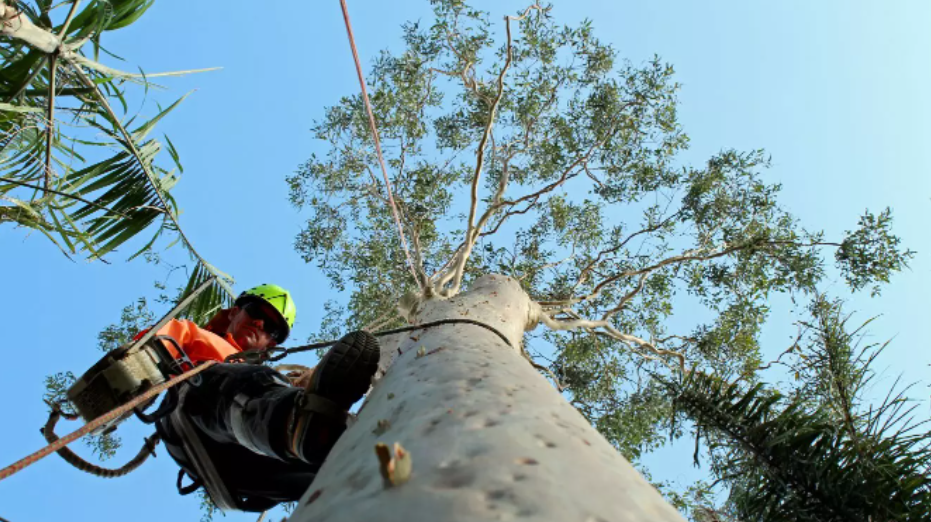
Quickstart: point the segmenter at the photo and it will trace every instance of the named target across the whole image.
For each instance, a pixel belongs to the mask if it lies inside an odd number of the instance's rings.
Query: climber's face
[[[230,324],[227,330],[242,350],[260,350],[275,346],[275,332],[279,327],[275,321],[276,313],[269,305],[259,302],[248,302],[239,307],[234,306],[230,311]]]

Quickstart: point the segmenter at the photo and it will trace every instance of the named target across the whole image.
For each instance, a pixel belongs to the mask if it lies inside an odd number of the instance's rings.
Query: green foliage
[[[185,287],[179,291],[177,299],[172,302],[172,306],[181,301],[201,285],[205,283],[212,277],[217,278],[182,311],[177,318],[186,318],[197,324],[204,324],[208,321],[221,309],[231,307],[235,296],[229,291],[228,287],[221,286],[217,281],[232,281],[232,279],[205,262],[196,263]]]
[[[3,37],[0,41],[3,62],[0,68],[0,97],[33,112],[0,112],[0,129],[5,137],[0,155],[0,193],[4,200],[19,192],[42,208],[41,221],[30,221],[27,212],[9,220],[19,225],[44,230],[68,255],[84,251],[93,258],[102,257],[159,220],[153,240],[161,234],[167,224],[164,212],[178,212],[168,192],[177,181],[176,176],[153,162],[161,147],[160,142],[145,139],[146,130],[177,105],[173,105],[141,127],[130,145],[119,131],[120,122],[107,112],[93,89],[100,89],[101,95],[125,106],[124,78],[115,78],[91,66],[71,65],[66,52],[56,64],[55,88],[56,116],[68,115],[69,122],[55,120],[48,164],[56,172],[46,173],[46,126],[40,113],[45,114],[52,83],[50,60],[40,52],[29,48],[16,38]],[[105,2],[91,2],[73,17],[64,40],[68,45],[86,37],[98,51],[102,32],[127,26],[143,14],[153,2],[137,0],[117,0]],[[22,3],[16,4],[26,18],[41,29],[56,33],[63,28],[52,25],[50,5]],[[90,164],[84,157],[104,147],[116,148],[115,156]],[[69,2],[56,5],[64,10],[54,15],[62,18],[72,6]],[[96,87],[91,88],[80,78],[85,73]],[[151,182],[143,167],[157,177]],[[138,159],[133,156],[132,146],[141,153]],[[79,127],[90,127],[93,132],[83,132]],[[160,198],[164,198],[170,207],[165,208]],[[41,190],[46,186],[57,193]],[[84,52],[76,47],[79,56]]]
[[[129,260],[151,250],[159,240],[181,240],[195,261],[222,278],[229,279],[202,260],[181,232],[177,220],[179,209],[170,192],[180,179],[180,174],[160,160],[163,142],[149,137],[158,122],[178,106],[183,96],[146,121],[127,113],[129,92],[127,81],[148,90],[162,87],[149,82],[144,74],[125,73],[98,63],[101,46],[102,34],[134,24],[153,4],[154,0],[120,0],[52,3],[38,0],[13,3],[21,23],[35,25],[33,32],[13,31],[0,38],[0,223],[40,231],[67,256],[86,255],[91,259],[101,259],[141,238],[128,255]],[[63,35],[61,47],[47,54],[30,41],[27,35],[46,30],[51,38]],[[181,171],[178,153],[165,137],[171,162]]]
[[[45,381],[46,391],[42,399],[47,403],[52,403],[61,405],[64,413],[71,415],[76,413],[70,404],[67,399],[67,389],[75,382],[76,378],[72,372],[67,372],[60,372],[46,377]]]
[[[106,433],[99,435],[91,435],[86,438],[85,443],[98,458],[99,460],[103,461],[115,456],[117,451],[122,445],[121,438],[114,433]]]
[[[674,398],[652,378],[675,379],[680,353],[686,367],[756,383],[761,360],[759,338],[776,292],[806,302],[824,278],[839,271],[853,291],[887,282],[912,256],[892,233],[890,212],[863,217],[857,229],[838,241],[803,227],[779,201],[781,186],[765,175],[771,160],[764,151],[721,150],[703,165],[684,166],[679,155],[690,143],[678,121],[675,70],[658,57],[639,65],[624,61],[617,50],[599,40],[590,21],[569,27],[556,23],[552,7],[535,5],[504,23],[457,0],[435,0],[433,20],[404,25],[402,49],[377,55],[367,79],[394,194],[421,283],[409,273],[386,197],[361,97],[350,94],[328,108],[312,128],[322,147],[287,180],[292,204],[309,215],[294,244],[299,255],[322,270],[337,290],[350,290],[347,304],[330,306],[321,336],[331,337],[341,325],[363,325],[390,313],[399,296],[425,285],[435,295],[458,289],[457,253],[469,252],[460,276],[464,283],[491,271],[516,278],[560,329],[537,335],[555,348],[552,360],[541,360],[561,381],[573,404],[632,462],[683,432],[673,422]],[[734,514],[695,504],[704,510],[694,517],[720,521]],[[689,309],[690,326],[680,326],[682,309]],[[827,265],[824,251],[835,254],[835,266]],[[773,396],[760,388],[760,401]]]
[[[402,50],[378,54],[367,78],[392,185],[418,275],[435,295],[458,289],[457,254],[467,252],[461,283],[492,271],[516,278],[560,329],[541,336],[556,349],[549,367],[563,381],[574,405],[631,460],[663,444],[673,411],[672,398],[651,382],[653,374],[670,378],[679,362],[669,351],[682,355],[685,366],[754,381],[760,362],[759,336],[776,292],[807,301],[825,277],[837,269],[854,290],[886,282],[912,255],[898,246],[888,212],[861,220],[859,228],[838,242],[803,227],[779,202],[780,185],[767,178],[768,156],[762,151],[722,150],[703,165],[685,166],[679,156],[690,142],[677,120],[677,90],[673,67],[657,57],[639,65],[624,61],[617,50],[599,40],[590,21],[572,27],[557,24],[551,6],[534,6],[503,23],[456,0],[435,0],[433,20],[404,25]],[[287,180],[292,204],[309,215],[294,244],[297,252],[324,272],[337,290],[350,290],[344,310],[328,314],[325,326],[366,324],[390,311],[400,296],[421,287],[407,268],[381,178],[361,96],[350,94],[328,108],[312,128],[322,147]],[[692,324],[672,330],[671,319],[687,306]],[[836,251],[834,267],[826,265],[824,251]]]
[[[218,507],[216,505],[209,496],[204,489],[200,489],[198,492],[200,503],[201,518],[200,519],[201,522],[213,522],[215,515],[220,514],[223,518],[227,515]]]
[[[914,256],[914,252],[910,250],[901,251],[899,245],[900,239],[891,233],[892,218],[891,209],[887,208],[877,216],[867,211],[860,219],[859,228],[847,234],[835,256],[845,278],[852,289],[858,290],[873,282],[888,282],[891,274],[907,266],[907,260]],[[878,295],[880,291],[879,284],[872,287],[872,295]]]
[[[67,397],[67,391],[77,378],[69,371],[46,376],[45,383],[46,390],[43,397],[46,404],[58,404],[63,413],[75,416],[76,412]],[[90,435],[83,438],[84,442],[98,458],[99,460],[104,461],[114,456],[121,443],[120,437],[112,433],[97,435]]]
[[[862,327],[848,333],[839,303],[818,298],[810,308],[815,320],[804,325],[809,329],[808,342],[791,350],[792,357],[786,364],[800,383],[786,394],[763,384],[746,385],[731,383],[715,375],[693,372],[681,383],[668,385],[674,390],[677,406],[695,423],[696,433],[704,436],[710,446],[713,474],[731,488],[728,503],[739,519],[767,521],[796,520],[814,521],[927,520],[931,515],[931,432],[920,430],[921,424],[912,421],[915,406],[910,407],[904,393],[893,388],[879,405],[870,405],[863,394],[874,375],[870,366],[884,346],[859,346]]]
[[[232,299],[223,285],[230,279],[202,260],[181,232],[177,220],[179,209],[170,192],[180,178],[160,157],[164,143],[149,137],[158,122],[177,107],[185,95],[145,121],[127,113],[128,82],[148,88],[162,88],[149,82],[143,74],[132,74],[110,69],[97,61],[102,49],[101,34],[134,24],[153,4],[154,0],[95,0],[87,3],[35,1],[6,2],[21,11],[17,19],[64,38],[61,47],[48,54],[34,47],[17,31],[0,38],[0,223],[39,231],[69,256],[80,254],[99,260],[142,237],[128,259],[151,253],[157,241],[172,235],[188,249],[196,265],[187,286],[193,288],[214,274],[220,278],[185,313],[198,321]],[[143,298],[123,310],[120,323],[106,327],[98,336],[100,350],[108,351],[129,341],[134,334],[152,324],[154,318]],[[46,397],[68,408],[65,392],[75,378],[70,372],[48,377]],[[111,457],[121,443],[115,436],[107,435],[84,439],[101,460]],[[180,172],[179,154],[165,136],[171,162]],[[111,105],[123,111],[119,115]]]
[[[730,513],[715,506],[713,501],[714,495],[714,487],[702,481],[698,482],[688,487],[683,491],[676,490],[669,483],[654,483],[654,485],[669,502],[674,507],[688,519],[697,522],[737,522]]]
[[[155,315],[148,309],[146,298],[139,298],[133,303],[126,306],[122,310],[119,324],[112,324],[104,328],[98,335],[98,346],[101,351],[108,352],[128,343],[140,332],[151,327],[155,320]]]

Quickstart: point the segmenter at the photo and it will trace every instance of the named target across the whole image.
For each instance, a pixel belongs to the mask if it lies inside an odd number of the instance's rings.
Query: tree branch
[[[73,0],[72,5],[59,33],[58,38],[62,41],[67,33],[74,16],[80,3],[80,0]]]
[[[806,332],[800,330],[796,338],[790,346],[790,347],[785,350],[775,359],[771,361],[764,365],[761,365],[756,368],[757,371],[760,371],[768,369],[776,364],[782,364],[781,359],[785,356],[795,351],[800,349],[799,343],[804,336]]]
[[[605,187],[604,183],[591,172],[588,166],[587,161],[583,166],[584,171],[588,177],[594,181],[600,188],[604,189]]]
[[[423,259],[423,250],[421,246],[417,224],[410,218],[410,214],[406,210],[402,201],[398,199],[399,204],[398,209],[401,216],[410,231],[411,235],[418,287],[422,289],[426,298],[433,297],[433,288],[424,268]]]
[[[541,321],[547,326],[556,331],[564,331],[582,329],[604,333],[632,348],[635,346],[645,348],[661,357],[672,356],[677,358],[679,370],[685,371],[685,356],[678,352],[657,347],[652,343],[638,337],[620,332],[604,319],[596,321],[582,318],[576,318],[568,320],[557,320],[546,312],[540,314]]]
[[[633,239],[638,236],[646,233],[650,233],[660,229],[668,225],[671,221],[679,216],[680,212],[676,212],[661,222],[640,230],[632,234],[617,245],[608,249],[600,251],[597,255],[595,259],[590,262],[581,272],[577,281],[573,288],[574,289],[583,284],[587,276],[594,268],[597,264],[601,263],[603,257],[617,252]]]
[[[618,312],[622,310],[627,303],[643,290],[647,277],[653,272],[648,272],[641,274],[637,286],[629,292],[623,296],[617,306],[605,312],[602,316],[602,320],[607,320]]]
[[[526,8],[521,15],[515,17],[509,16],[505,17],[510,20],[516,21],[520,21],[526,18],[532,10],[538,10],[545,13],[545,12],[549,11],[549,8],[544,8],[538,4],[534,3]]]
[[[769,246],[789,244],[800,247],[829,246],[841,247],[840,243],[826,242],[818,242],[800,243],[793,241],[782,240],[772,241],[761,241],[757,239],[752,239],[736,245],[715,249],[717,251],[710,251],[705,248],[689,250],[677,256],[668,258],[649,266],[634,270],[623,271],[607,277],[595,286],[592,292],[584,296],[576,297],[559,301],[546,301],[539,303],[542,305],[551,306],[555,305],[570,306],[586,301],[598,298],[605,287],[623,278],[647,274],[665,266],[696,261],[707,261],[751,248],[757,248]]]
[[[576,246],[573,242],[572,251],[570,255],[558,261],[545,264],[538,269],[538,271],[545,270],[549,268],[553,268],[561,264],[574,258],[576,253]],[[528,274],[526,274],[517,279],[518,281],[522,281],[526,278]]]
[[[561,394],[565,389],[564,385],[560,381],[553,371],[549,368],[533,361],[532,359],[528,359],[531,365],[536,369],[543,372],[551,378],[555,386]]]
[[[453,295],[459,291],[466,263],[470,254],[477,235],[475,224],[475,220],[478,202],[478,188],[485,159],[485,149],[497,116],[497,111],[504,93],[504,78],[512,62],[512,38],[510,24],[510,17],[506,17],[506,60],[498,76],[497,85],[497,93],[489,111],[488,120],[477,149],[477,158],[471,186],[471,200],[465,241],[466,246],[460,253],[452,275],[452,286],[449,290],[443,289],[444,295]],[[498,192],[503,194],[505,186],[499,186]]]
[[[493,228],[480,234],[479,237],[489,236],[495,234],[504,223],[512,216],[525,214],[537,206],[538,202],[540,196],[536,196],[527,206],[522,209],[514,210],[508,210],[498,221]]]

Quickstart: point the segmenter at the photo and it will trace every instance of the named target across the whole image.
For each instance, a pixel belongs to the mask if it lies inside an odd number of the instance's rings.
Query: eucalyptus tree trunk
[[[355,423],[343,436],[289,520],[293,522],[354,521],[434,522],[520,519],[564,522],[679,521],[683,519],[637,471],[523,358],[520,349],[523,333],[538,323],[538,307],[512,278],[489,275],[478,280],[469,291],[447,299],[435,298],[418,303],[408,316],[413,324],[443,319],[468,318],[493,326],[508,338],[513,349],[493,332],[477,325],[448,324],[413,332],[383,343],[383,363],[390,366],[371,391]],[[378,442],[402,446],[412,467],[409,476],[405,473],[405,459],[396,459],[391,482],[382,476],[374,448]]]

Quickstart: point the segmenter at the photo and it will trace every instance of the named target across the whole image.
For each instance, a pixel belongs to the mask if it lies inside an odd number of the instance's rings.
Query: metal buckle
[[[179,375],[190,369],[192,369],[196,366],[177,341],[172,336],[154,336],[153,341],[168,341],[174,346],[180,355],[177,358],[172,356],[164,347],[161,343],[153,343],[169,370],[175,374]],[[192,386],[199,386],[202,381],[200,374],[196,374],[187,380]],[[188,365],[186,369],[184,365]]]

